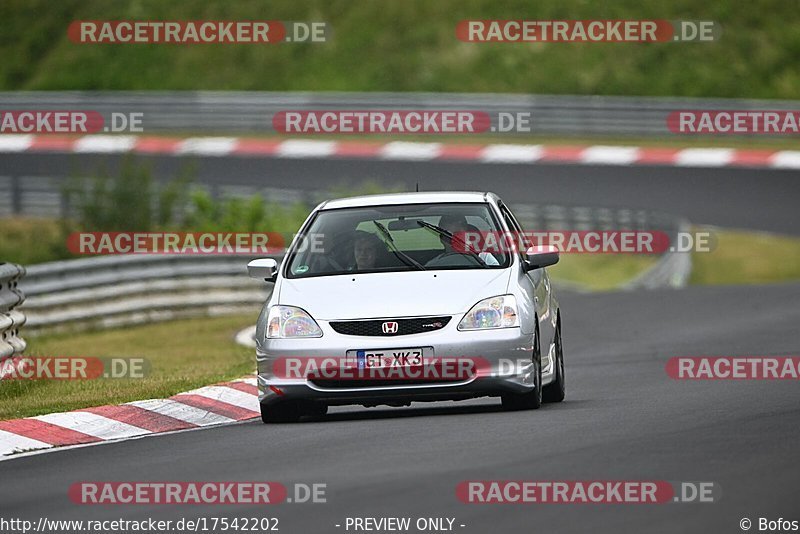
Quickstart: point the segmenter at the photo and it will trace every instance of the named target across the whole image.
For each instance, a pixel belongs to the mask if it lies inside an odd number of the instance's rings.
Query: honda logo
[[[382,332],[385,334],[395,334],[399,331],[399,326],[397,322],[389,321],[391,322],[386,322],[382,323]]]

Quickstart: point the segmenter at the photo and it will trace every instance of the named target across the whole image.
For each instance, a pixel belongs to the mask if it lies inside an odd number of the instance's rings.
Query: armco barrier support
[[[25,299],[25,295],[18,287],[18,280],[26,274],[24,267],[10,263],[0,263],[0,361],[21,354],[26,349],[26,341],[20,336],[19,331],[26,321],[26,316],[20,311],[16,309]]]

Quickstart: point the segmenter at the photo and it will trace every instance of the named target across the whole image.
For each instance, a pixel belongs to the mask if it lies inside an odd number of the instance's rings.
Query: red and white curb
[[[120,405],[103,406],[14,420],[0,421],[0,459],[6,459],[13,454],[65,446],[91,444],[114,440],[127,439],[161,433],[227,424],[257,418],[260,414],[255,378],[245,378],[240,380],[204,387],[163,399],[136,401]]]
[[[228,137],[205,137],[175,138],[97,134],[78,137],[68,136],[21,134],[0,134],[0,153],[49,152],[96,154],[125,153],[216,156],[261,156],[304,159],[317,158],[348,158],[399,161],[468,161],[480,163],[527,164],[544,163],[567,163],[601,165],[652,165],[694,167],[757,167],[779,169],[800,169],[800,151],[788,150],[745,150],[725,148],[655,148],[628,146],[616,146],[493,144],[477,145],[395,141],[386,142],[330,141],[302,139],[274,140]]]

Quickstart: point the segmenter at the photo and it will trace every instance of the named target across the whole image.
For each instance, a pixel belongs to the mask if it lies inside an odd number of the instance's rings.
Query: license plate
[[[398,367],[403,368],[423,365],[424,359],[429,358],[432,352],[432,348],[405,348],[403,349],[371,349],[347,351],[347,357],[350,364],[354,367],[361,369],[389,368]]]

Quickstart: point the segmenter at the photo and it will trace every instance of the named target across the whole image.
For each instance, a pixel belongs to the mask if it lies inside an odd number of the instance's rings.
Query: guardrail
[[[0,361],[20,354],[26,349],[26,342],[19,334],[19,328],[26,323],[26,316],[20,311],[16,309],[25,299],[24,293],[18,288],[18,280],[25,275],[25,269],[18,265],[10,263],[0,263]]]
[[[144,132],[192,132],[196,134],[226,134],[248,132],[273,132],[272,119],[278,111],[295,110],[404,110],[419,109],[484,111],[492,115],[501,112],[530,112],[532,134],[565,135],[669,136],[665,120],[670,112],[689,109],[796,110],[797,101],[726,99],[494,94],[424,93],[201,92],[189,91],[160,92],[8,92],[0,93],[0,108],[7,110],[66,109],[96,111],[107,117],[112,113],[143,113]]]
[[[25,330],[30,332],[112,327],[192,316],[244,312],[256,312],[271,293],[272,286],[247,278],[246,265],[252,257],[240,255],[128,255],[99,257],[53,262],[30,266],[21,285],[27,297],[24,307],[28,322]],[[524,228],[539,230],[656,230],[668,233],[673,238],[687,223],[666,215],[642,210],[526,205],[511,205]],[[680,287],[686,283],[691,267],[686,254],[668,252],[650,269],[628,284],[627,288]]]
[[[114,327],[193,316],[257,311],[270,294],[271,286],[248,279],[245,266],[251,258],[243,256],[130,255],[100,257],[52,262],[30,266],[23,287],[28,297],[24,309],[28,319],[27,330],[37,332],[46,329],[51,331]]]

